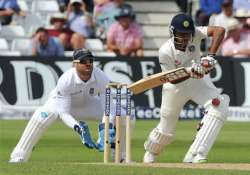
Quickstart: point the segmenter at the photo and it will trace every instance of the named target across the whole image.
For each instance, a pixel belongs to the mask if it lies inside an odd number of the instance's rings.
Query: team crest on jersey
[[[193,45],[192,45],[188,46],[189,53],[190,52],[194,52],[195,50],[195,46]]]
[[[94,94],[94,88],[90,88],[89,91],[89,93],[92,97]]]

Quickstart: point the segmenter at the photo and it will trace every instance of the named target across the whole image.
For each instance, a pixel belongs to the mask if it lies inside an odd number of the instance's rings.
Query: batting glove
[[[200,63],[203,68],[204,68],[205,72],[205,74],[206,74],[210,73],[212,69],[214,69],[215,66],[217,62],[218,61],[214,59],[213,55],[209,55],[205,57],[202,57],[201,59],[201,63]]]
[[[192,60],[191,72],[190,76],[193,78],[198,79],[204,78],[203,77],[205,73],[205,70],[203,66],[200,65],[202,64],[196,63],[193,61]]]

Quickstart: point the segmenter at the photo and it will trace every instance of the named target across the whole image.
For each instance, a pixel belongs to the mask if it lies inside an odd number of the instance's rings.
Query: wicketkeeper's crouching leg
[[[213,145],[227,117],[228,113],[228,109],[230,98],[226,95],[220,95],[220,96],[211,100],[210,100],[204,105],[205,109],[205,114],[201,122],[200,127],[192,144],[184,158],[183,162],[190,163],[203,163],[207,162],[207,156],[209,151]]]
[[[39,107],[35,112],[28,123],[18,143],[12,152],[10,157],[10,161],[8,162],[15,163],[24,162],[28,161],[29,158],[35,145],[49,126],[56,120],[58,116],[57,114],[52,112],[48,112],[48,109],[47,109],[43,107]]]

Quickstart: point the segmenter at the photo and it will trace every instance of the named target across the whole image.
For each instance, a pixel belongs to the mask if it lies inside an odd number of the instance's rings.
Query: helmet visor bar
[[[185,51],[188,44],[192,39],[192,34],[188,34],[186,33],[184,34],[180,33],[174,36],[174,44],[176,49],[178,50]]]

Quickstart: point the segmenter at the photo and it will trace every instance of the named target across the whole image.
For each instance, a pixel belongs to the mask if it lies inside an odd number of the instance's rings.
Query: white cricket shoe
[[[19,157],[14,157],[16,158],[11,158],[9,161],[9,163],[21,163],[25,162],[24,159],[25,158]]]
[[[202,154],[197,154],[193,159],[192,163],[197,163],[198,164],[203,163],[207,163],[207,161],[208,161],[206,157],[201,155]]]
[[[144,155],[144,157],[143,162],[146,163],[153,163],[155,160],[156,155],[147,151],[146,152]]]
[[[183,163],[192,163],[193,159],[194,158],[192,153],[188,152],[185,156],[183,160]]]

